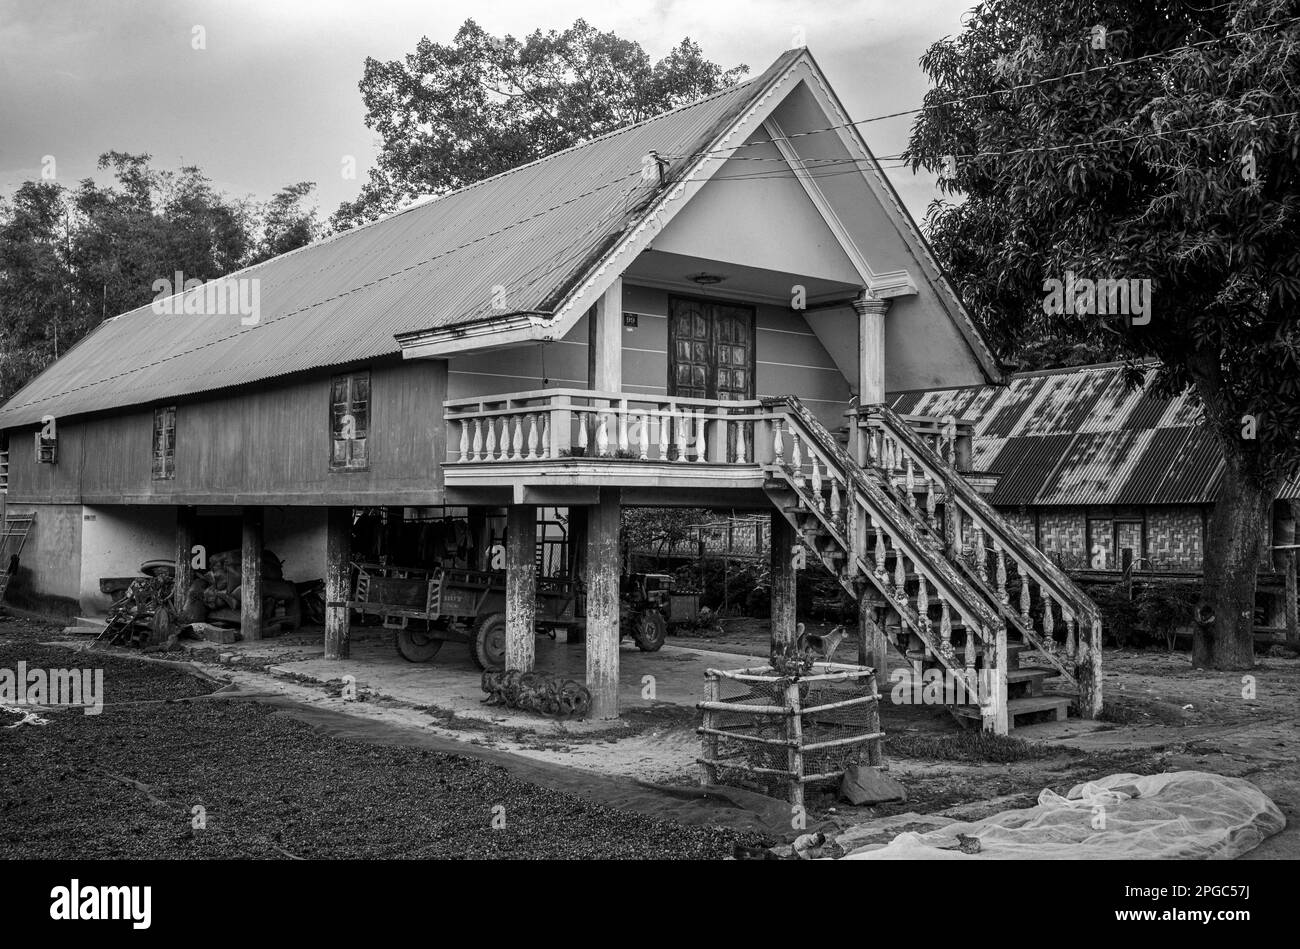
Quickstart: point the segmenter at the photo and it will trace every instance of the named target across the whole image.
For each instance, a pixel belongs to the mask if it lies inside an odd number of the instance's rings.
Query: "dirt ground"
[[[403,807],[418,806],[410,788],[464,776],[464,817],[446,816],[447,795],[422,818],[469,836],[466,853],[533,856],[532,848],[512,854],[504,836],[476,836],[497,780],[483,777],[505,769],[516,802],[526,801],[530,785],[555,795],[547,808],[592,808],[594,832],[577,851],[614,856],[646,855],[721,856],[737,840],[789,838],[782,804],[740,791],[709,795],[694,788],[697,714],[689,704],[661,702],[632,707],[616,727],[574,730],[548,724],[526,727],[486,721],[364,690],[360,701],[344,702],[339,682],[295,674],[274,650],[259,653],[200,647],[178,657],[224,686],[223,695],[250,701],[186,701],[205,710],[185,726],[194,735],[214,730],[201,744],[226,782],[220,792],[243,802],[272,782],[300,808],[328,788],[310,773],[276,776],[275,753],[285,751],[284,736],[268,742],[265,761],[240,753],[239,729],[261,735],[268,722],[293,721],[292,744],[325,759],[338,755],[344,796],[376,754],[388,781],[399,781]],[[1034,803],[1044,787],[1063,793],[1075,784],[1118,772],[1210,771],[1250,779],[1278,803],[1289,824],[1248,858],[1300,857],[1300,659],[1262,658],[1250,674],[1193,672],[1186,653],[1111,650],[1105,656],[1106,721],[1032,724],[1001,740],[963,729],[939,707],[883,705],[889,772],[908,788],[907,802],[854,809],[823,793],[810,797],[809,823],[842,828],[914,814],[970,819]],[[156,703],[77,723],[83,767],[114,773],[94,786],[132,797],[141,809],[180,775],[168,749],[139,750],[152,728],[148,716],[165,714]],[[306,831],[285,839],[282,819],[254,809],[239,812],[240,839],[257,840],[269,856],[289,841],[306,855],[399,855],[401,837],[359,842],[371,832],[360,824],[347,833],[356,846],[320,849]],[[718,629],[673,636],[660,657],[686,664],[694,653],[762,656],[768,633],[765,621],[728,620]],[[82,649],[87,640],[32,621],[0,621],[1,666],[12,664],[43,641]],[[58,793],[45,805],[14,802],[15,784],[0,786],[0,840],[7,851],[22,834],[11,821],[55,827],[42,808],[69,804]],[[610,835],[649,834],[645,848],[610,849]],[[4,750],[32,755],[37,728],[0,729],[0,741],[21,732],[32,745]],[[539,839],[566,855],[554,826],[538,824]],[[155,839],[151,845],[162,855],[184,855]],[[94,737],[116,721],[112,742]],[[852,640],[841,647],[843,659],[857,654]],[[121,661],[142,665],[150,660],[124,655]],[[358,648],[365,649],[367,631],[358,631]],[[459,759],[445,779],[448,758]],[[89,793],[81,776],[77,794]]]

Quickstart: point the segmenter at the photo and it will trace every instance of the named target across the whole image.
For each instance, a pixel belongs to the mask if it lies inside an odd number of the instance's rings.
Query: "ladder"
[[[9,570],[11,559],[21,553],[27,537],[35,520],[35,513],[29,514],[8,514],[4,517],[3,528],[0,532],[0,602],[3,601],[12,576]]]

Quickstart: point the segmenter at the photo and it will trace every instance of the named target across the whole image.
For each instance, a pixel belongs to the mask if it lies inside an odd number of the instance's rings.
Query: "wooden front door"
[[[734,401],[754,398],[754,366],[755,310],[751,307],[693,298],[669,297],[669,333],[668,392],[670,396]]]

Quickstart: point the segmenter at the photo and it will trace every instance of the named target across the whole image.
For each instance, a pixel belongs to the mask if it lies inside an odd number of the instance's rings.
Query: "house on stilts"
[[[622,507],[683,505],[771,515],[774,640],[794,637],[795,549],[821,561],[857,601],[866,661],[883,669],[889,649],[963,677],[982,672],[996,688],[964,713],[1005,734],[1017,715],[1053,704],[1040,690],[1047,674],[1077,686],[1077,708],[1090,718],[1101,710],[1101,634],[1097,611],[1065,574],[986,502],[994,479],[970,470],[970,424],[962,418],[903,416],[890,409],[890,393],[999,382],[996,360],[809,52],[793,49],[752,80],[226,277],[257,282],[259,313],[228,314],[145,307],[108,319],[0,408],[10,518],[32,516],[23,559],[26,595],[82,612],[105,606],[97,581],[151,557],[174,556],[183,577],[194,540],[208,531],[245,550],[244,590],[260,590],[260,548],[274,548],[298,578],[328,577],[327,656],[347,655],[346,577],[360,512],[456,508],[505,523],[507,615],[494,655],[516,668],[530,663],[537,512],[563,512],[585,583],[587,677],[596,718],[618,715],[618,530]],[[259,597],[244,597],[244,636],[261,635]],[[1042,655],[1039,668],[1020,668],[1020,653]]]

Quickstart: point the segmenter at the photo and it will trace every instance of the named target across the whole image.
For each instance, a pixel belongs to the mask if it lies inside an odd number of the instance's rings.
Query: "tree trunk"
[[[1198,619],[1194,632],[1192,657],[1193,667],[1223,670],[1242,670],[1254,667],[1254,613],[1257,573],[1276,489],[1243,472],[1240,458],[1229,450],[1225,454],[1223,485],[1209,524],[1204,565],[1204,585]]]

